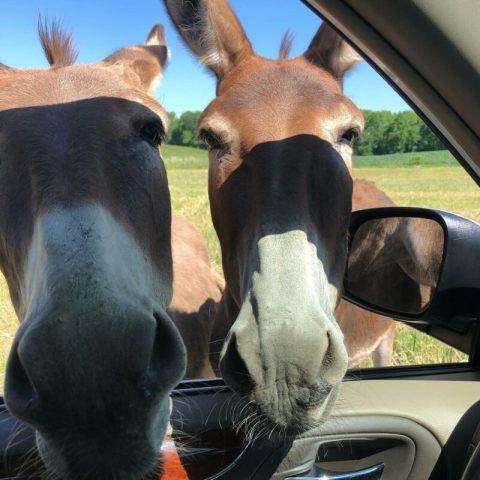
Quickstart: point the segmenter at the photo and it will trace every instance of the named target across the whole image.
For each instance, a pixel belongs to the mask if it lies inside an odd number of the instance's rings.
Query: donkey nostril
[[[296,404],[301,408],[305,410],[316,408],[324,402],[331,392],[333,388],[333,386],[329,384],[321,384],[305,389],[304,395],[296,399]]]
[[[343,340],[343,336],[334,331],[327,331],[325,340],[324,341],[323,357],[321,357],[320,372],[320,376],[325,383],[334,385],[341,381],[347,369],[348,363],[348,355]]]
[[[169,317],[163,312],[156,312],[154,316],[156,323],[154,340],[147,369],[144,377],[140,383],[142,389],[147,397],[152,394],[152,390],[156,391],[174,386],[183,378],[186,368],[186,349],[178,331]]]
[[[30,380],[18,354],[18,344],[15,344],[12,348],[8,361],[6,372],[5,387],[5,400],[10,411],[17,417],[26,421],[31,421],[32,412],[38,401],[38,396],[35,389]]]
[[[326,335],[326,337],[327,347],[324,354],[322,362],[322,366],[325,368],[329,368],[329,366],[333,363],[335,358],[334,353],[334,343],[332,340],[331,332],[327,330]]]
[[[254,387],[253,381],[245,363],[238,352],[236,336],[232,334],[227,346],[225,353],[221,361],[221,372],[227,384],[231,385],[235,389],[237,393],[243,396],[250,394]]]

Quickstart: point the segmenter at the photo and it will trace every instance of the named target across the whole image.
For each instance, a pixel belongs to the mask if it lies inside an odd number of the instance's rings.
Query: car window
[[[478,187],[428,125],[412,110],[401,99],[372,68],[365,64],[357,69],[368,72],[368,76],[382,92],[389,91],[389,96],[398,98],[389,101],[394,108],[390,110],[377,101],[374,109],[362,109],[366,122],[365,134],[357,141],[353,163],[353,176],[358,186],[358,197],[357,208],[368,208],[391,205],[436,208],[453,212],[480,222],[479,198]],[[351,341],[351,368],[366,368],[376,366],[405,366],[465,362],[469,360],[467,355],[405,323],[390,320],[364,311],[359,314],[357,308],[347,304],[340,314],[345,320],[346,327],[358,332],[360,328],[372,331],[359,340]],[[207,199],[201,185],[207,182],[206,162],[202,164],[202,151],[194,148],[202,147],[195,138],[194,121],[187,122],[196,112],[173,117],[170,144],[166,147],[172,156],[166,158],[170,173],[173,200],[175,208],[197,224],[207,239],[214,267],[221,275],[221,262],[220,249],[209,216]],[[361,85],[355,77],[362,73],[354,71],[346,82],[346,90],[354,100]],[[179,133],[183,128],[189,133]],[[365,203],[364,195],[370,197]],[[346,333],[347,347],[349,338]],[[185,128],[189,123],[190,129]]]
[[[477,186],[428,126],[412,110],[391,111],[365,109],[364,114],[367,122],[364,137],[358,142],[353,162],[353,176],[361,184],[371,182],[366,187],[375,186],[387,195],[396,205],[437,208],[457,213],[480,222],[480,212],[477,206],[480,196]],[[203,187],[207,181],[206,159],[203,151],[190,147],[170,144],[165,147],[170,178],[174,208],[186,216],[198,226],[208,241],[212,262],[217,272],[221,274],[221,255],[219,245],[210,218],[207,195]],[[379,353],[371,355],[361,355],[361,360],[352,366],[364,368],[391,364],[395,366],[452,363],[469,361],[467,355],[404,323],[390,322],[394,331],[392,357],[380,359],[382,346]],[[371,348],[383,339],[374,336],[371,340],[367,335],[365,342],[352,346],[353,357],[356,349],[363,350],[366,344]],[[382,318],[372,315],[373,329],[387,322]],[[173,120],[173,132],[181,125],[181,118]],[[379,329],[379,335],[390,336],[388,327]],[[356,311],[350,311],[351,317],[356,322]],[[365,208],[374,207],[374,198]],[[368,329],[368,320],[361,325]],[[378,76],[380,83],[385,81]]]
[[[357,208],[368,208],[391,205],[436,208],[453,212],[480,222],[479,198],[478,187],[428,125],[413,111],[400,98],[372,68],[363,64],[359,69],[368,71],[368,75],[382,91],[387,90],[391,96],[399,98],[391,102],[395,110],[389,110],[376,103],[376,109],[362,109],[366,122],[365,134],[357,141],[353,163],[353,176],[358,185]],[[358,340],[358,332],[350,345],[351,368],[366,368],[376,366],[405,366],[465,362],[469,360],[467,355],[402,322],[393,321],[365,311],[359,312],[358,308],[348,304],[339,313],[349,331],[371,330]],[[170,174],[173,206],[197,225],[208,240],[213,267],[221,274],[221,253],[210,219],[205,191],[202,187],[207,181],[206,159],[202,150],[196,149],[201,146],[195,138],[194,121],[187,122],[195,113],[190,112],[173,118],[169,145],[165,147]],[[360,73],[354,71],[346,82],[346,90],[354,99],[360,86],[354,76]],[[350,336],[346,333],[347,349]]]

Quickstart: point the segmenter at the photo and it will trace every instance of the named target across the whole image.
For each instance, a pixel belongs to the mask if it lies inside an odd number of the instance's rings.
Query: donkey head
[[[342,94],[342,77],[360,58],[333,30],[323,24],[302,56],[289,60],[285,43],[278,60],[269,60],[256,55],[238,20],[226,0],[165,0],[169,14],[184,41],[217,78],[217,95],[200,117],[198,128],[209,149],[209,191],[212,219],[221,244],[223,265],[234,322],[226,339],[221,356],[221,371],[227,383],[254,405],[266,425],[293,434],[317,424],[328,412],[347,366],[347,356],[342,335],[333,314],[339,298],[346,258],[348,221],[351,210],[352,184],[350,169],[353,143],[363,128],[363,116],[356,106]]]
[[[35,428],[39,449],[51,475],[65,479],[137,479],[155,466],[169,417],[169,390],[184,376],[186,350],[175,327],[165,312],[172,295],[171,220],[169,189],[159,147],[167,127],[167,112],[148,94],[164,68],[168,56],[162,25],[154,26],[144,46],[124,48],[95,65],[72,65],[75,56],[70,37],[54,26],[40,25],[41,40],[52,68],[24,71],[0,67],[0,266],[8,282],[11,298],[21,322],[7,364],[5,395],[9,411]]]

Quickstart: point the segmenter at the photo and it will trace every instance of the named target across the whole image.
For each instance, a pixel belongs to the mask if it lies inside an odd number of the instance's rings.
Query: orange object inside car
[[[188,480],[189,478],[182,464],[176,448],[175,443],[169,434],[165,438],[161,448],[163,463],[163,472],[159,478],[159,480]]]

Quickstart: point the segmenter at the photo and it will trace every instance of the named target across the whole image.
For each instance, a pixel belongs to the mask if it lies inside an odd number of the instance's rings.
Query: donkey
[[[181,335],[187,351],[187,365],[185,377],[201,379],[215,376],[215,365],[212,365],[210,355],[210,343],[216,319],[216,312],[221,299],[223,288],[223,279],[212,270],[208,250],[205,240],[199,231],[191,224],[177,213],[172,213],[172,220],[173,292],[173,298],[167,312],[174,322]]]
[[[239,21],[226,0],[164,0],[168,12],[181,37],[195,54],[217,77],[217,96],[206,108],[198,122],[199,133],[209,148],[209,194],[212,218],[221,246],[226,285],[212,340],[216,345],[227,335],[220,356],[220,370],[227,383],[248,401],[256,413],[255,424],[273,432],[294,435],[320,423],[329,413],[348,365],[348,357],[342,332],[334,314],[340,300],[347,250],[347,233],[352,204],[351,156],[354,142],[365,126],[361,111],[342,92],[342,78],[360,59],[359,55],[325,24],[321,26],[304,54],[294,59],[288,59],[288,42],[284,43],[278,60],[268,60],[255,53]],[[381,335],[386,335],[391,327],[391,320],[385,320]]]
[[[121,49],[95,65],[73,65],[76,56],[70,36],[56,26],[40,25],[41,42],[51,66],[50,70],[21,70],[0,66],[0,262],[20,324],[7,362],[5,399],[11,413],[35,428],[38,448],[51,477],[66,479],[116,479],[135,480],[157,468],[159,451],[170,416],[169,392],[182,378],[186,369],[186,349],[178,330],[166,312],[172,300],[172,276],[185,279],[194,299],[186,306],[175,293],[171,312],[178,319],[187,314],[193,323],[195,307],[210,304],[208,296],[197,291],[201,286],[188,281],[198,268],[206,279],[207,258],[196,234],[181,217],[174,217],[173,273],[172,268],[171,206],[166,174],[159,148],[168,125],[168,114],[150,95],[166,64],[168,52],[161,24],[153,27],[144,45]],[[214,277],[207,280],[215,301],[221,296]],[[194,249],[200,249],[199,260],[195,261]]]

